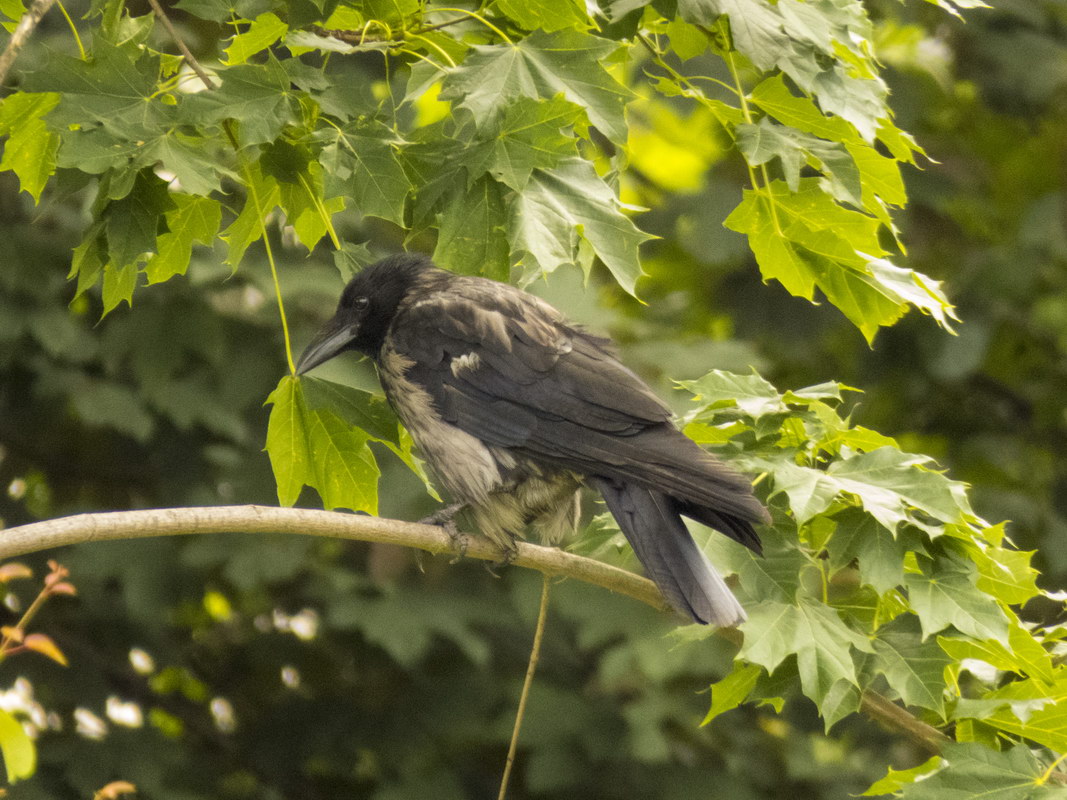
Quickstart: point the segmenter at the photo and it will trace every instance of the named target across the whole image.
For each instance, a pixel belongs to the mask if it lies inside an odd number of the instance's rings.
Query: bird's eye
[[[354,307],[357,309],[362,310],[367,308],[369,304],[369,299],[366,297],[358,297],[354,302]]]

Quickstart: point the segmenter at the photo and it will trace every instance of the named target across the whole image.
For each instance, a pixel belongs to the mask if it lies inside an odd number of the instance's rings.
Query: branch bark
[[[148,0],[150,5],[157,17],[171,36],[181,53],[185,61],[194,72],[208,90],[213,90],[217,87],[193,55],[184,40],[171,22],[158,0]]]
[[[434,554],[453,554],[454,546],[448,535],[439,527],[389,519],[320,510],[249,505],[160,509],[82,514],[0,530],[0,561],[70,544],[190,534],[219,533],[286,533],[375,542],[415,548]],[[663,611],[670,608],[653,582],[628,571],[555,548],[518,542],[514,565],[533,569],[548,575],[575,579],[622,594]],[[865,690],[861,700],[861,712],[930,753],[936,754],[952,739],[877,692]],[[500,561],[503,555],[497,547],[482,537],[470,536],[465,556],[490,561]],[[733,643],[741,643],[741,633],[734,629],[720,629],[719,633]]]
[[[7,75],[21,49],[35,29],[40,21],[52,6],[56,0],[34,0],[31,6],[23,15],[0,57],[0,86],[6,81]]]

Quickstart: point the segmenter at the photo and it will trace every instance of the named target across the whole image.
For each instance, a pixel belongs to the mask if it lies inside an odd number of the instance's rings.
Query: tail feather
[[[752,524],[747,520],[691,502],[677,500],[677,508],[680,513],[706,525],[754,551],[757,555],[762,555],[762,544]]]
[[[681,518],[677,501],[665,494],[628,483],[596,477],[593,481],[645,569],[648,576],[660,589],[674,608],[701,623],[710,623],[723,627],[735,626],[746,619],[744,611],[730,590],[695,543]]]

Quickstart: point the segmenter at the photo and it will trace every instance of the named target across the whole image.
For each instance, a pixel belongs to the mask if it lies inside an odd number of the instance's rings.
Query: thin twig
[[[189,534],[220,533],[287,533],[385,543],[415,548],[435,554],[454,554],[454,545],[448,534],[438,527],[375,517],[317,510],[246,505],[163,509],[82,514],[0,530],[0,560],[16,557],[70,544]],[[670,608],[652,581],[627,571],[555,548],[517,542],[513,565],[535,569],[547,575],[572,578],[622,594],[661,610]],[[870,690],[863,692],[860,711],[931,753],[938,753],[951,739],[880,694]],[[505,555],[484,537],[471,537],[466,556],[498,563]],[[737,645],[742,636],[735,628],[720,629],[717,633]]]
[[[0,86],[4,83],[7,75],[18,54],[42,18],[53,5],[56,0],[34,0],[31,6],[22,16],[3,52],[0,56]]]
[[[385,36],[378,34],[367,34],[363,31],[334,29],[329,29],[319,26],[313,26],[312,31],[317,34],[337,39],[352,44],[386,43],[395,46],[403,46],[405,42],[403,38],[397,39],[391,36]],[[453,25],[468,19],[467,17],[458,17],[447,21],[423,27],[409,33],[409,35],[419,35]]]
[[[861,695],[860,710],[869,716],[905,735],[915,743],[932,754],[939,754],[945,745],[953,740],[941,731],[915,717],[905,709],[874,691],[867,690]]]
[[[517,744],[531,685],[539,659],[546,619],[550,586],[550,577],[546,573],[543,577],[543,582],[540,605],[531,652],[516,714],[514,726],[500,786],[498,800],[505,800],[509,781],[517,750]]]
[[[158,0],[148,0],[154,12],[173,39],[181,52],[184,60],[201,80],[207,89],[212,90],[216,88],[215,84],[193,55],[178,32],[170,21]]]

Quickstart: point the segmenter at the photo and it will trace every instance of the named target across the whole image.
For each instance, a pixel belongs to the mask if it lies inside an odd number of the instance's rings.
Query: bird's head
[[[404,253],[389,257],[366,268],[350,280],[343,291],[335,314],[319,331],[305,349],[298,362],[296,374],[302,374],[346,351],[353,350],[377,358],[387,331],[400,303],[422,273],[433,268],[432,262],[425,255]]]

